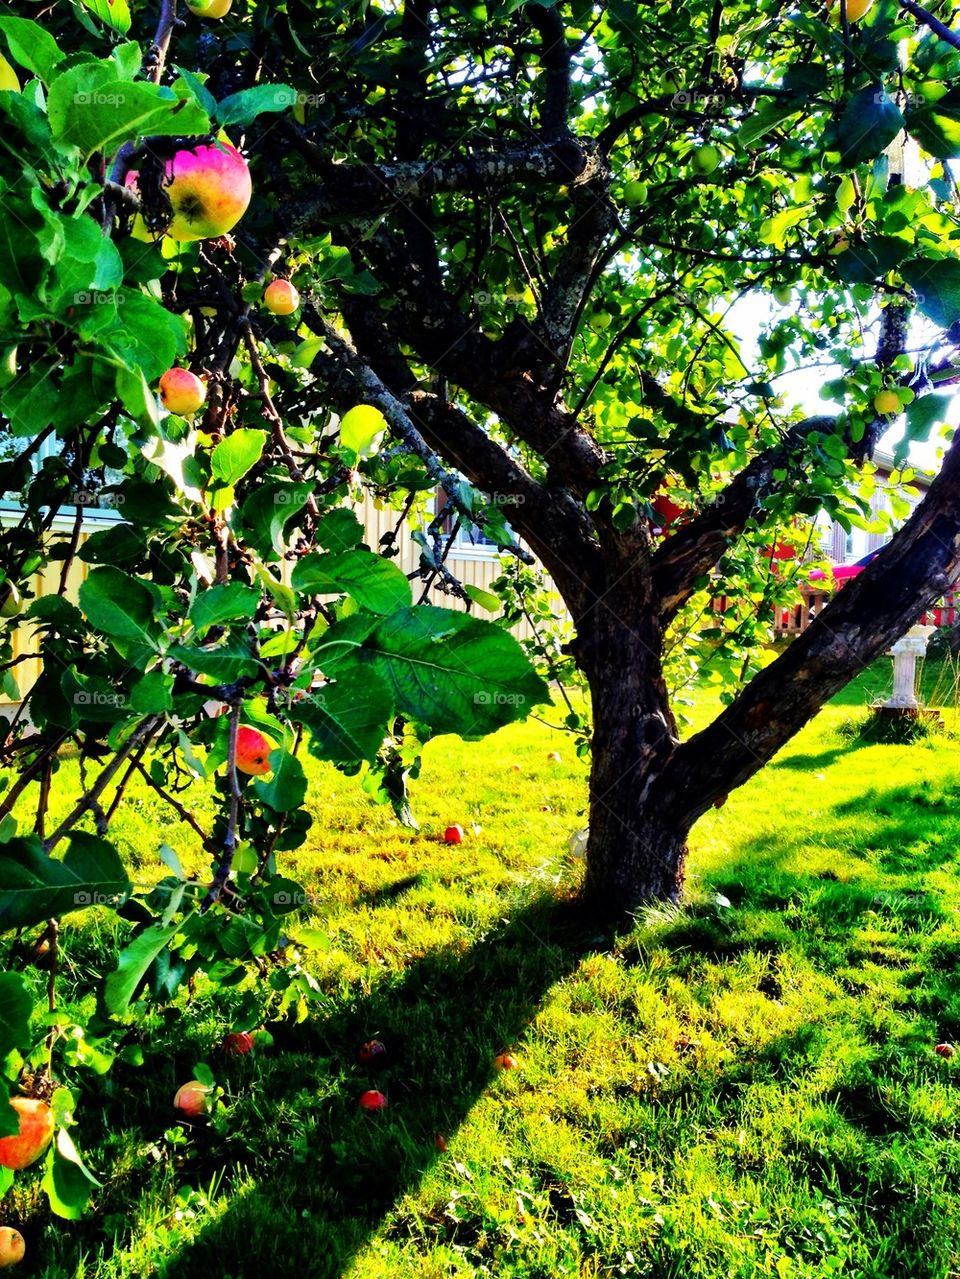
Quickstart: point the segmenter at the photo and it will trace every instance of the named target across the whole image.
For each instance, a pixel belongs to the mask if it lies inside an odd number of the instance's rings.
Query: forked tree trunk
[[[683,886],[687,827],[668,816],[654,792],[676,747],[676,729],[661,671],[661,636],[656,625],[620,604],[622,600],[591,624],[591,643],[583,658],[590,683],[594,726],[586,874],[583,895],[591,909],[604,916],[622,916],[646,901],[680,901]],[[633,626],[623,619],[633,612]]]

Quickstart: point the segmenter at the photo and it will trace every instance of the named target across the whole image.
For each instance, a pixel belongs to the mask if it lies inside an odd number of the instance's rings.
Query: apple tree
[[[59,918],[84,905],[112,908],[134,926],[91,1023],[66,1033],[53,995],[40,1042],[21,974],[2,977],[0,1049],[13,1071],[49,1079],[51,1055],[70,1043],[70,1065],[106,1069],[118,1043],[112,1029],[141,998],[168,999],[196,973],[229,985],[253,970],[274,973],[249,1015],[302,1009],[311,983],[294,959],[301,888],[283,876],[283,856],[307,836],[303,751],[354,774],[409,821],[405,782],[432,732],[481,736],[548,698],[544,677],[589,685],[592,734],[571,703],[567,724],[592,751],[585,899],[608,915],[682,894],[686,838],[697,819],[747,778],[953,581],[960,563],[960,456],[952,445],[926,498],[872,564],[774,661],[768,645],[772,612],[798,598],[799,556],[819,511],[849,527],[874,521],[868,460],[880,433],[906,410],[899,482],[909,491],[909,443],[931,438],[946,414],[960,328],[957,192],[948,161],[960,151],[955,94],[960,38],[914,1],[878,0],[854,23],[841,4],[786,13],[778,3],[570,4],[333,5],[320,0],[194,4],[85,0],[44,10],[16,0],[0,18],[0,268],[1,490],[18,508],[0,543],[0,673],[19,704],[0,754],[12,780],[0,800],[0,927],[55,973]],[[169,876],[146,889],[135,884],[110,835],[112,819],[134,777],[191,829],[210,870],[197,876],[165,851]],[[505,627],[480,620],[446,560],[452,528],[475,524],[504,551],[504,617],[533,619],[532,665]],[[413,584],[396,565],[392,539],[372,549],[349,502],[366,490],[410,525],[423,553]],[[711,724],[681,741],[677,718],[696,679],[717,681],[726,707]],[[51,1198],[73,1212],[85,1186],[63,1129],[47,1173]],[[572,619],[569,638],[555,628],[533,558],[547,569]],[[782,390],[797,369],[823,404],[807,417]],[[120,518],[82,541],[84,513],[112,506]],[[63,751],[79,758],[81,794],[63,796]],[[23,688],[17,674],[37,654],[43,673]],[[76,602],[67,587],[77,561],[87,570]],[[40,569],[60,588],[34,598]]]

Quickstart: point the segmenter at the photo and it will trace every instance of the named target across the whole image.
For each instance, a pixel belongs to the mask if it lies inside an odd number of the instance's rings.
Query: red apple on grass
[[[25,1255],[25,1241],[21,1233],[12,1227],[0,1227],[0,1268],[12,1267],[22,1261]]]
[[[950,1043],[944,1042],[936,1045],[934,1051],[939,1056],[947,1059],[951,1059],[956,1055],[957,1049]]]
[[[277,278],[273,280],[267,287],[264,294],[264,303],[268,311],[275,315],[284,316],[292,314],[300,306],[300,297],[297,289],[289,280]]]
[[[222,1049],[225,1054],[236,1056],[244,1056],[251,1052],[254,1046],[254,1038],[250,1032],[231,1032],[226,1035],[223,1042]]]
[[[362,1109],[373,1112],[386,1108],[387,1104],[387,1099],[383,1093],[377,1090],[366,1090],[358,1099],[359,1104]]]
[[[509,1070],[516,1069],[520,1063],[511,1053],[505,1052],[496,1055],[494,1059],[494,1064],[497,1069],[502,1070]]]
[[[206,388],[202,380],[189,370],[174,366],[162,375],[159,384],[162,403],[169,411],[180,416],[190,416],[202,407],[206,399]]]
[[[197,1080],[191,1080],[179,1088],[174,1099],[174,1107],[183,1115],[190,1118],[205,1116],[211,1111],[213,1088]]]
[[[259,731],[247,726],[240,726],[237,734],[236,753],[236,768],[247,775],[260,775],[270,771],[269,754],[276,748],[274,743]]]
[[[174,241],[187,242],[222,236],[231,230],[246,210],[252,194],[252,183],[246,161],[229,142],[219,141],[178,151],[165,163],[164,190],[172,206],[173,217],[165,233]],[[133,233],[138,239],[154,239],[141,218],[135,224]],[[137,171],[127,175],[127,184],[139,193]]]
[[[460,844],[464,836],[464,831],[462,827],[458,825],[451,825],[445,829],[443,837],[443,842],[450,844]]]
[[[548,753],[547,760],[552,763],[558,763],[562,762],[560,753],[556,751]]]
[[[19,1133],[0,1138],[0,1166],[15,1170],[23,1169],[36,1162],[45,1151],[53,1135],[55,1125],[51,1109],[47,1102],[37,1098],[15,1097],[10,1099],[10,1104],[19,1116]]]
[[[357,1062],[362,1065],[385,1065],[387,1050],[385,1044],[376,1038],[362,1043],[356,1055]]]

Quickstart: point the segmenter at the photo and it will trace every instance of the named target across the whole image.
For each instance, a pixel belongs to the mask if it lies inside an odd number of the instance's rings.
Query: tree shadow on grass
[[[516,1046],[551,986],[569,973],[589,950],[610,941],[577,919],[571,904],[541,896],[466,950],[448,948],[430,953],[346,1008],[295,1026],[277,1029],[277,1054],[262,1061],[263,1081],[246,1088],[257,1095],[234,1105],[234,1124],[249,1120],[249,1131],[290,1129],[291,1142],[244,1162],[256,1184],[229,1198],[227,1209],[166,1263],[165,1276],[296,1275],[313,1279],[339,1279],[403,1194],[413,1191],[440,1154],[436,1135],[453,1136],[483,1092],[496,1083],[495,1053]],[[229,1160],[215,1134],[209,1134],[209,1166],[200,1151],[189,1171],[190,1184],[200,1184]],[[374,1035],[387,1045],[387,1064],[380,1072],[354,1064],[358,1045]],[[358,1095],[367,1088],[379,1088],[389,1097],[389,1108],[375,1115],[358,1108]]]

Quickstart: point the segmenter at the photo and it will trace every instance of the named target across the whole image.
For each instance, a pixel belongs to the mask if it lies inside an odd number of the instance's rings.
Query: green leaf
[[[156,396],[146,379],[141,368],[137,367],[132,369],[124,368],[116,370],[116,386],[117,394],[124,408],[133,420],[155,430],[159,427],[159,417]]]
[[[201,591],[195,599],[190,609],[189,617],[197,631],[203,631],[212,626],[227,621],[253,618],[261,599],[261,593],[253,587],[240,583],[230,583],[223,585],[216,585]]]
[[[343,507],[330,512],[321,519],[317,527],[317,543],[326,550],[337,551],[348,549],[356,546],[363,540],[364,532],[363,525],[353,510]]]
[[[169,943],[182,927],[182,922],[165,928],[154,925],[147,927],[119,956],[117,968],[107,976],[104,987],[104,1006],[111,1015],[120,1016],[126,1012],[140,983],[159,954]]]
[[[25,927],[93,905],[109,904],[129,893],[132,887],[118,854],[111,844],[85,832],[73,832],[69,849],[61,862],[49,856],[36,837],[15,839],[0,847],[0,932]]]
[[[0,976],[0,1061],[15,1049],[25,1050],[30,1044],[30,1022],[33,1006],[33,999],[24,977],[20,973],[2,972]]]
[[[283,540],[285,526],[307,503],[313,491],[313,485],[305,483],[277,483],[258,485],[242,505],[242,519],[251,531],[255,546],[264,556],[281,555],[284,549]]]
[[[906,263],[900,269],[902,276],[917,295],[917,304],[922,313],[943,328],[948,328],[960,318],[960,261],[950,259],[946,260],[919,260]]]
[[[209,119],[198,104],[176,96],[168,87],[116,78],[99,81],[94,89],[75,92],[65,101],[60,85],[72,75],[69,71],[55,81],[50,92],[49,115],[54,137],[63,144],[76,146],[86,157],[96,151],[111,152],[124,141],[141,136],[174,135],[203,135],[210,131]],[[74,71],[83,71],[87,63]]]
[[[174,677],[157,670],[150,672],[133,685],[130,694],[130,704],[134,710],[143,715],[163,714],[173,710],[173,698],[172,693]]]
[[[502,607],[502,602],[498,596],[492,592],[471,584],[465,584],[464,589],[471,600],[489,612],[498,612]]]
[[[904,128],[905,121],[897,105],[880,84],[874,84],[860,91],[850,99],[838,123],[837,133],[842,155],[841,162],[845,165],[854,165],[875,159]]]
[[[131,19],[128,0],[82,0],[83,4],[104,24],[121,34],[125,34],[130,30]]]
[[[256,780],[253,788],[262,802],[279,812],[284,812],[302,806],[306,791],[307,780],[300,762],[288,751],[279,748],[271,751],[270,758],[272,777],[268,780]]]
[[[372,669],[366,669],[361,678],[332,683],[307,691],[302,700],[293,702],[290,711],[290,719],[307,727],[309,752],[316,758],[341,763],[374,760],[383,742],[394,709],[390,688]]]
[[[467,737],[479,736],[527,715],[534,706],[550,701],[548,687],[533,669],[516,639],[493,623],[449,610],[427,605],[403,609],[369,627],[356,624],[367,619],[352,618],[331,627],[314,657],[322,670],[340,680],[357,662],[370,663],[390,689],[399,712],[440,732],[455,732]]]
[[[50,75],[63,57],[53,36],[36,22],[22,18],[10,16],[0,18],[0,29],[6,39],[10,53],[14,60],[45,82],[49,81]]]
[[[251,428],[238,428],[214,448],[211,458],[211,472],[213,477],[225,485],[235,485],[259,461],[267,440],[267,431]]]
[[[166,310],[161,304],[138,289],[125,288],[116,292],[117,323],[101,337],[106,350],[131,369],[139,368],[147,382],[157,378],[175,363],[176,358],[186,348],[186,332],[182,318]]]
[[[367,550],[352,549],[324,554],[312,553],[299,560],[292,573],[292,583],[295,590],[317,595],[348,594],[362,607],[372,612],[385,614],[412,604],[412,590],[406,576],[395,563]]]
[[[297,91],[290,86],[285,84],[262,84],[233,94],[222,100],[216,108],[216,119],[221,126],[247,125],[260,115],[266,113],[279,112],[293,107],[297,101]]]
[[[100,1188],[101,1184],[88,1170],[82,1160],[66,1128],[60,1127],[57,1132],[56,1140],[46,1158],[42,1187],[48,1198],[51,1210],[56,1215],[67,1220],[79,1220],[94,1189]]]
[[[157,626],[153,618],[154,599],[149,590],[137,579],[112,567],[106,566],[92,571],[79,588],[79,601],[81,609],[92,625],[109,638],[132,639],[151,647],[156,647]]]
[[[211,647],[177,645],[170,648],[168,655],[187,666],[191,671],[210,676],[219,683],[232,682],[244,675],[254,674],[260,669],[249,641],[240,636],[230,635],[223,644]]]
[[[33,436],[39,434],[49,426],[58,422],[65,409],[54,379],[54,368],[37,363],[4,392],[3,411],[10,423],[13,436]]]

